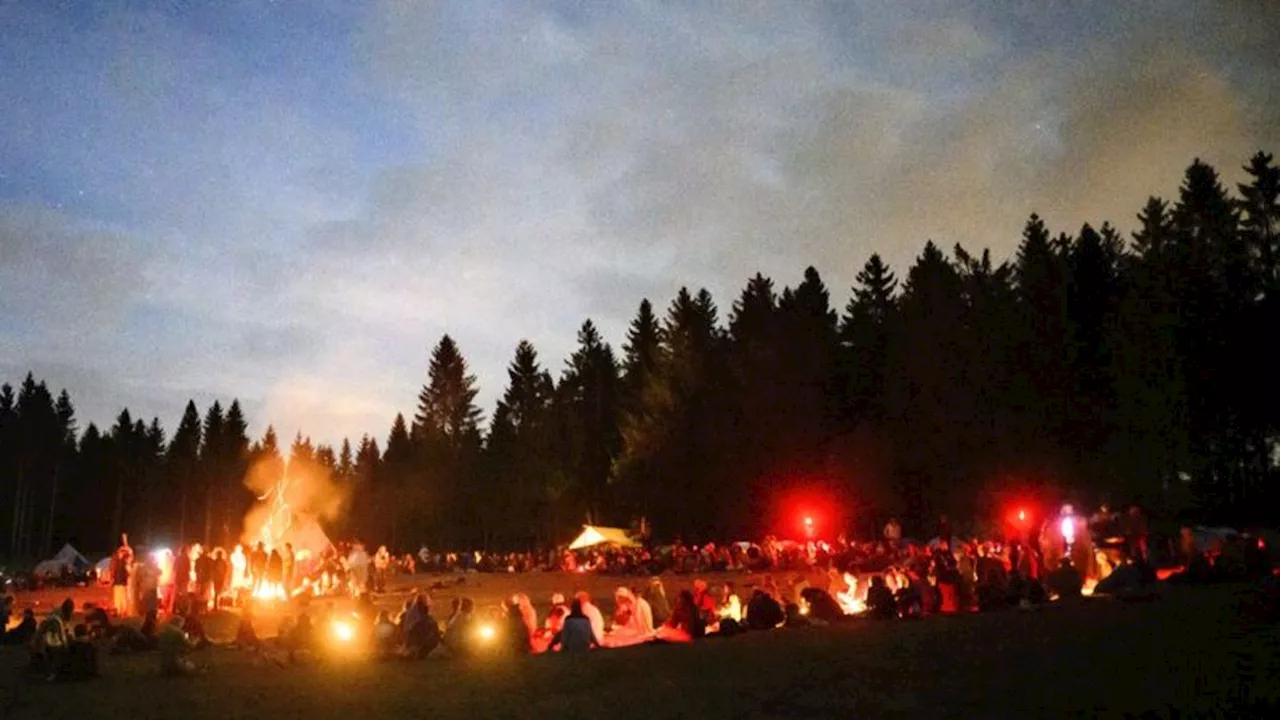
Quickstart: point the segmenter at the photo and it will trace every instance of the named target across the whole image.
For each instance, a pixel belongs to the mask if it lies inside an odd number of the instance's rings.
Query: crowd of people
[[[1201,582],[1269,575],[1272,566],[1261,538],[1229,537],[1202,546],[1187,527],[1170,547],[1152,543],[1139,516],[1111,514],[1105,507],[1087,519],[1067,508],[1034,531],[1029,526],[998,539],[958,539],[942,518],[936,539],[921,543],[904,539],[898,522],[890,519],[878,540],[785,542],[772,537],[757,543],[549,552],[535,565],[535,555],[421,553],[397,558],[383,546],[370,556],[360,543],[331,546],[315,556],[291,548],[237,547],[230,553],[185,545],[177,553],[134,551],[125,539],[110,563],[111,608],[84,607],[84,624],[72,625],[74,607],[69,599],[41,622],[29,608],[17,623],[9,622],[11,603],[5,603],[3,644],[21,644],[31,649],[33,671],[51,678],[86,678],[96,672],[98,647],[113,653],[157,652],[162,672],[180,675],[198,671],[189,653],[212,644],[203,626],[210,608],[235,607],[241,613],[232,646],[260,653],[278,663],[301,663],[331,648],[359,649],[378,659],[421,659],[433,653],[467,656],[488,652],[536,654],[622,647],[645,643],[688,643],[700,638],[792,626],[843,622],[855,616],[889,620],[1028,607],[1093,592],[1120,596],[1149,593],[1156,579],[1152,554],[1163,566],[1176,565],[1175,581]],[[527,594],[516,594],[503,605],[479,609],[469,597],[455,598],[443,620],[438,620],[429,590],[413,589],[397,613],[377,608],[392,573],[416,573],[420,567],[431,573],[566,571],[567,579],[586,572],[613,573],[628,580],[617,584],[608,616],[586,591],[552,595],[542,618]],[[255,634],[255,599],[284,601],[290,615],[276,638],[266,643]],[[338,614],[328,589],[356,597],[355,612]],[[712,587],[697,574],[742,572],[744,583],[724,582]],[[688,585],[669,600],[665,584],[673,577]],[[113,623],[111,615],[142,617],[141,625]]]

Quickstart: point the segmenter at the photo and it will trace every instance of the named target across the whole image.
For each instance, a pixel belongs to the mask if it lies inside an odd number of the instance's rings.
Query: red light
[[[805,525],[811,527],[813,524],[813,519],[810,517],[805,517],[804,522]]]
[[[1018,520],[1023,523],[1026,519],[1026,514],[1025,510],[1018,510]]]

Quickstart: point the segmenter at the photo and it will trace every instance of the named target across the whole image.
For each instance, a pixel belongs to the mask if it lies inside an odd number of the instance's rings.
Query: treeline
[[[102,548],[122,530],[148,535],[234,541],[252,496],[240,482],[250,464],[275,470],[296,462],[329,475],[347,491],[347,507],[328,528],[335,534],[415,546],[522,548],[563,540],[584,519],[616,524],[646,518],[657,538],[745,538],[775,528],[786,494],[801,491],[847,511],[845,521],[896,514],[918,528],[943,513],[962,518],[988,516],[1009,493],[1064,492],[1082,502],[1139,503],[1166,513],[1184,509],[1222,520],[1262,515],[1277,506],[1275,457],[1280,416],[1280,343],[1271,339],[1280,325],[1280,170],[1261,152],[1246,165],[1249,181],[1230,194],[1213,168],[1196,160],[1187,170],[1175,203],[1151,197],[1129,239],[1105,223],[1055,235],[1032,214],[1013,258],[1000,263],[956,245],[949,255],[931,241],[902,276],[873,254],[857,276],[850,301],[840,309],[813,267],[794,288],[756,274],[726,311],[705,291],[681,290],[662,316],[643,300],[617,353],[589,320],[579,329],[577,349],[557,372],[545,364],[528,341],[517,345],[502,397],[482,433],[476,380],[450,336],[435,347],[413,417],[397,416],[383,444],[368,436],[334,449],[299,437],[282,453],[273,431],[250,443],[238,403],[199,410],[190,403],[173,437],[124,411],[110,430],[77,429],[71,400],[31,378],[0,393],[1,550],[18,555],[46,552],[64,537]]]

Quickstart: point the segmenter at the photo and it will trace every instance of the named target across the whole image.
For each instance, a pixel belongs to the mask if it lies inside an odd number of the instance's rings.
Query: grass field
[[[554,717],[558,718],[769,717],[989,717],[1174,716],[1174,711],[1225,717],[1279,717],[1280,631],[1273,620],[1258,622],[1240,608],[1247,591],[1238,587],[1166,588],[1162,599],[1138,605],[1098,599],[1040,609],[886,624],[861,620],[839,627],[793,629],[702,641],[692,646],[649,646],[593,653],[583,658],[559,656],[463,661],[440,656],[418,663],[377,664],[339,657],[310,666],[281,668],[243,652],[214,648],[200,654],[209,671],[199,678],[171,680],[158,677],[155,656],[104,657],[101,678],[84,684],[29,685],[22,676],[23,652],[0,652],[0,718],[219,718]],[[491,576],[467,591],[482,602],[510,594],[515,579]],[[579,578],[545,576],[537,581],[567,593]],[[602,577],[599,591],[611,585]]]

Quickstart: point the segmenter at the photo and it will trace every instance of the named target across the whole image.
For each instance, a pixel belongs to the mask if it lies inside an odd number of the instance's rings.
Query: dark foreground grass
[[[704,641],[689,647],[643,647],[595,653],[579,658],[560,656],[463,662],[440,657],[416,664],[378,664],[338,659],[307,667],[281,668],[238,651],[215,649],[200,655],[210,669],[204,677],[174,680],[157,677],[155,657],[103,658],[103,678],[83,684],[31,685],[21,678],[22,653],[0,654],[0,718],[225,718],[554,717],[558,718],[901,717],[1278,717],[1280,632],[1273,621],[1260,621],[1242,610],[1245,588],[1167,589],[1162,599],[1141,605],[1099,599],[1040,610],[885,624],[862,620],[845,626],[786,630]]]

